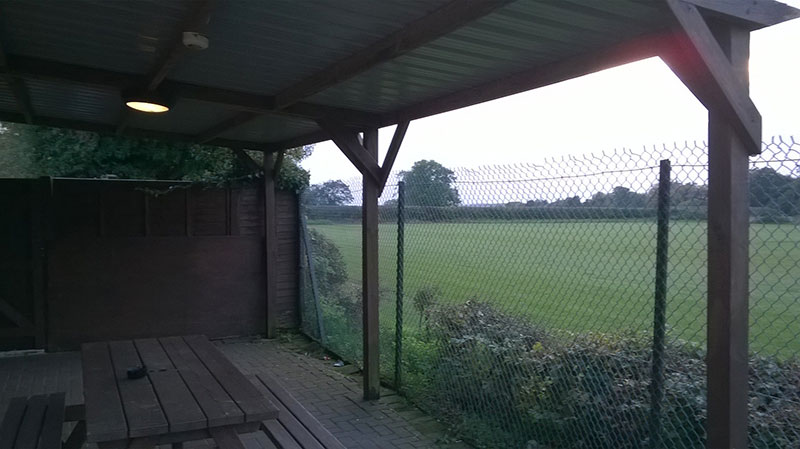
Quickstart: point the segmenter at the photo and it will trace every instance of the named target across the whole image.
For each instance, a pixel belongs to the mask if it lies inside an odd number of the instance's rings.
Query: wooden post
[[[275,186],[272,167],[273,163],[273,154],[264,152],[264,230],[265,260],[266,324],[266,338],[274,338],[277,325],[276,307],[277,297],[277,232]]]
[[[34,307],[35,348],[45,348],[47,343],[46,338],[46,254],[47,234],[46,227],[49,220],[48,211],[51,200],[51,178],[43,177],[31,182],[30,205],[30,216],[31,236],[30,245],[31,257],[30,261],[32,294]]]
[[[362,229],[362,268],[363,296],[362,300],[363,326],[364,400],[380,399],[379,347],[379,316],[378,312],[379,298],[378,257],[378,199],[380,187],[377,179],[364,172],[363,179]],[[377,161],[378,151],[378,129],[370,129],[364,132],[363,145],[369,155]]]
[[[746,448],[748,427],[748,272],[749,221],[748,192],[748,152],[732,125],[717,109],[709,108],[709,189],[708,212],[708,305],[707,352],[708,399],[707,448]],[[716,38],[746,90],[748,83],[749,31],[731,24],[716,24],[712,29]]]

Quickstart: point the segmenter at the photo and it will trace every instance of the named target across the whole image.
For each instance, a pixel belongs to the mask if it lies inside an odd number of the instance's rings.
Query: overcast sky
[[[580,154],[623,148],[640,149],[645,146],[706,139],[707,111],[659,58],[652,58],[535,90],[412,122],[399,153],[394,170],[408,169],[418,159],[433,159],[450,168],[513,163],[538,162],[545,158],[567,154]],[[777,134],[800,136],[800,18],[789,22],[752,33],[750,67],[751,97],[763,116],[763,134],[765,141]],[[332,179],[351,179],[360,174],[331,142],[317,144],[313,155],[301,164],[310,171],[312,184]],[[380,156],[382,161],[393,132],[393,126],[380,131]],[[784,2],[800,8],[800,0]]]

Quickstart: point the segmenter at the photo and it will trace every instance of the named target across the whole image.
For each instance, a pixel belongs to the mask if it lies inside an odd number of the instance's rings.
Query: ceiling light
[[[146,113],[163,113],[169,111],[170,108],[167,101],[154,92],[134,92],[123,95],[124,102],[129,108]]]

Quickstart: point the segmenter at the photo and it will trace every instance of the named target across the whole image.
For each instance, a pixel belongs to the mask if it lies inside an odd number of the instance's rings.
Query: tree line
[[[454,172],[434,160],[422,160],[416,162],[411,169],[400,173],[400,179],[406,184],[406,205],[411,206],[436,207],[457,206],[461,204]],[[762,214],[774,214],[788,216],[800,215],[800,179],[768,167],[750,170],[750,206]],[[583,207],[597,209],[603,208],[630,209],[655,207],[659,187],[655,185],[642,194],[623,186],[615,186],[609,192],[597,191],[588,200],[575,196],[553,200],[536,199],[504,203],[505,207],[536,207],[569,208]],[[306,198],[307,204],[317,206],[341,206],[350,204],[354,201],[353,194],[347,185],[340,179],[310,186]],[[670,187],[670,200],[672,208],[688,210],[705,208],[708,196],[708,186],[691,183],[671,182]],[[396,204],[396,198],[383,204],[389,206]]]

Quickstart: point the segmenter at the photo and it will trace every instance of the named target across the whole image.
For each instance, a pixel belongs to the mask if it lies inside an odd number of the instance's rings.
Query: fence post
[[[318,329],[320,336],[320,342],[324,347],[325,343],[325,334],[322,314],[319,293],[314,265],[312,245],[308,236],[307,224],[304,212],[301,206],[300,212],[301,238],[301,243],[305,248],[305,253],[309,275],[311,282],[312,295],[314,300],[315,310],[317,321]]]
[[[404,274],[404,231],[405,219],[404,215],[405,201],[405,184],[402,180],[398,182],[397,221],[397,250],[396,301],[396,325],[395,366],[395,387],[397,391],[401,391],[402,373],[402,354],[403,332],[403,301],[404,293],[403,288],[404,282],[403,278]]]
[[[668,238],[670,211],[670,192],[671,170],[670,161],[665,159],[660,161],[660,167],[657,206],[657,226],[655,282],[654,324],[652,354],[651,397],[650,438],[652,448],[661,448],[662,425],[661,423],[663,392],[666,310],[668,251],[669,242]]]

